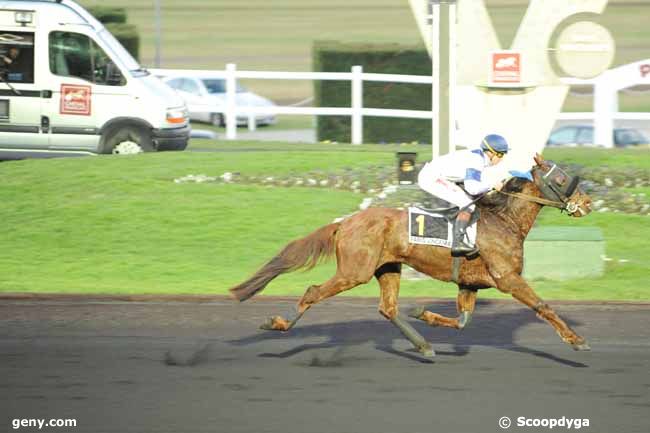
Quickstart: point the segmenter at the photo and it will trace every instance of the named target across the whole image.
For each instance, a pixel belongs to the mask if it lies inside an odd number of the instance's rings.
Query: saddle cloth
[[[433,245],[451,248],[453,239],[453,224],[455,215],[457,208],[451,210],[445,209],[435,210],[427,210],[416,207],[409,207],[408,211],[409,223],[409,243],[416,244]],[[471,245],[475,245],[476,237],[476,222],[479,218],[472,218],[471,224],[467,228],[468,241]]]

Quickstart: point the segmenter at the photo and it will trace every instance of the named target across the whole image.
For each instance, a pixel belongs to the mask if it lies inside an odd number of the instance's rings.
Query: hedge
[[[126,49],[136,60],[139,60],[139,33],[134,25],[126,23],[127,15],[125,8],[120,7],[102,6],[88,7],[88,11],[99,21],[104,24],[106,28]]]
[[[93,7],[89,7],[88,10],[97,20],[104,24],[113,23],[126,23],[127,17],[125,8],[118,7],[104,6],[95,6]]]
[[[362,65],[364,72],[373,73],[431,75],[431,61],[424,47],[393,44],[386,45],[350,44],[331,41],[319,41],[314,44],[313,53],[313,70],[320,72],[349,72],[354,65]],[[363,86],[363,107],[420,110],[431,110],[431,85],[378,82],[365,82]],[[364,143],[395,143],[410,142],[431,143],[431,121],[426,119],[385,118],[380,117],[364,117]],[[328,107],[351,107],[351,85],[349,81],[336,81],[314,80],[314,87],[315,106]],[[350,142],[351,132],[351,121],[349,116],[319,116],[317,120],[317,136],[319,141],[328,140],[342,142]]]
[[[140,41],[139,34],[135,25],[122,23],[109,23],[105,25],[107,29],[125,48],[136,60],[139,60],[139,49]]]

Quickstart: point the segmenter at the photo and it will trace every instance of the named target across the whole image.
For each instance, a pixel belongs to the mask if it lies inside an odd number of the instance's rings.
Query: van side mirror
[[[115,86],[124,84],[124,78],[119,69],[111,60],[106,65],[106,84]]]

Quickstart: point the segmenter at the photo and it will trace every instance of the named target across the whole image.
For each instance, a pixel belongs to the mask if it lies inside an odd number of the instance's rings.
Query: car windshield
[[[225,79],[203,79],[202,81],[207,90],[209,94],[222,94],[226,92],[226,86]],[[245,88],[239,84],[237,84],[236,91],[237,93],[241,93],[246,92]]]
[[[563,144],[574,143],[576,138],[577,128],[573,127],[564,127],[557,130],[551,134],[549,141],[554,144]]]
[[[576,141],[579,144],[590,144],[594,143],[594,129],[591,127],[584,127],[579,129],[577,136]]]

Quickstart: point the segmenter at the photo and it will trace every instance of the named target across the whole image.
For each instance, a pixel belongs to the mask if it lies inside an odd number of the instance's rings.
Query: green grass
[[[650,149],[645,147],[622,149],[582,148],[556,148],[553,147],[545,149],[543,153],[545,158],[568,164],[577,164],[594,168],[605,166],[616,168],[628,168],[645,169],[650,170]]]
[[[645,112],[650,111],[650,98],[647,92],[633,94],[622,92],[618,92],[620,111],[627,112]],[[589,112],[593,111],[594,105],[594,100],[593,95],[585,95],[577,96],[570,93],[565,100],[562,112]]]
[[[218,176],[227,171],[253,175],[281,175],[395,164],[397,146],[289,145],[255,142],[240,143],[214,143],[224,152],[147,154],[121,158],[109,156],[47,160],[32,160],[0,163],[0,219],[4,224],[3,247],[0,251],[1,292],[135,293],[226,293],[227,288],[243,280],[291,240],[304,235],[340,216],[356,210],[363,196],[349,192],[316,188],[288,188],[242,185],[174,183],[175,179],[191,174]],[[546,210],[538,221],[546,225],[597,226],[604,232],[608,261],[605,275],[599,278],[561,282],[534,281],[533,285],[546,299],[650,299],[649,273],[650,253],[647,242],[650,230],[647,217],[618,214],[594,214],[582,219],[570,219],[555,210]],[[308,285],[324,282],[333,272],[334,263],[326,263],[307,273],[299,272],[282,276],[272,283],[264,293],[268,295],[300,295]],[[432,281],[405,281],[402,285],[402,296],[456,296],[454,285]],[[360,296],[375,296],[378,292],[377,284],[372,282],[346,294]],[[628,158],[627,151],[610,151],[608,161],[619,165]],[[601,164],[600,159],[585,151],[582,158],[589,164]],[[420,151],[421,160],[428,158],[428,146],[413,146]],[[486,290],[480,296],[501,297],[496,290]],[[646,167],[648,156],[630,162]],[[563,148],[556,159],[574,154]]]
[[[286,158],[293,159],[296,153],[310,152],[323,158],[315,160],[317,164],[323,164],[319,167],[313,166],[305,167],[304,173],[311,170],[325,170],[355,166],[374,165],[380,163],[392,164],[396,157],[396,152],[417,152],[419,161],[428,161],[431,157],[431,146],[427,145],[399,144],[367,144],[355,146],[349,144],[299,143],[293,143],[258,141],[229,141],[221,139],[214,140],[198,139],[192,139],[189,145],[188,149],[210,149],[228,152],[238,151],[249,152],[253,151],[266,152],[276,152],[281,151],[290,153]]]
[[[389,145],[367,144],[360,146],[352,146],[348,144],[316,144],[246,141],[225,141],[221,137],[216,140],[195,139],[190,142],[189,149],[214,149],[231,152],[238,150],[270,152],[284,151],[291,152],[312,152],[323,157],[313,166],[305,167],[305,171],[339,167],[346,164],[363,164],[372,165],[381,163],[392,164],[395,160],[395,152],[417,152],[417,161],[421,163],[431,159],[431,145]],[[608,166],[613,168],[646,169],[650,170],[650,148],[645,147],[622,149],[581,148],[570,148],[552,147],[544,149],[543,156],[548,159],[567,164],[577,164],[589,168],[600,168],[604,166]],[[338,155],[332,160],[329,152],[334,152]],[[358,161],[358,154],[363,154],[363,159]]]
[[[546,281],[534,282],[534,286],[547,298],[580,299],[615,299],[646,300],[650,298],[650,245],[647,240],[650,239],[650,222],[648,216],[628,215],[605,213],[595,213],[580,219],[572,219],[554,209],[545,209],[538,220],[538,224],[555,225],[595,226],[602,230],[606,244],[606,255],[611,261],[606,262],[606,273],[602,278],[579,279],[559,283]]]
[[[177,67],[199,69],[223,69],[226,63],[235,62],[241,70],[310,71],[312,67],[311,53],[314,40],[337,40],[345,42],[378,43],[395,43],[424,46],[407,1],[383,0],[251,0],[244,2],[237,0],[191,0],[185,1],[169,0],[162,2],[162,67],[170,68]],[[650,15],[650,2],[631,2],[624,0],[610,0],[601,22],[612,32],[617,44],[615,66],[650,57],[650,28],[641,17]],[[140,33],[142,64],[152,67],[155,53],[155,26],[153,2],[149,0],[112,0],[110,6],[121,6],[127,9],[129,22],[136,25]],[[506,49],[512,40],[529,3],[527,0],[487,0],[486,4],[503,45]],[[312,95],[312,81],[264,80],[253,80],[243,82],[253,90],[282,103],[298,101]],[[650,103],[646,96],[640,104],[623,99],[622,110],[650,110]],[[571,99],[565,110],[583,110],[581,101]],[[102,0],[80,0],[81,4],[88,6],[104,4]]]
[[[643,194],[650,197],[650,187],[638,187],[634,188],[624,188],[624,190],[630,193],[637,194]]]
[[[348,192],[301,188],[292,189],[216,184],[175,184],[173,180],[191,174],[218,176],[226,172],[238,172],[248,175],[282,175],[393,163],[395,147],[387,146],[352,147],[339,145],[317,146],[297,152],[301,147],[255,142],[223,143],[220,153],[167,153],[139,155],[131,158],[98,157],[6,162],[0,165],[0,200],[8,205],[0,208],[0,218],[5,224],[4,247],[0,253],[0,267],[8,276],[0,284],[1,291],[26,291],[138,293],[220,293],[275,253],[286,241],[305,234],[337,217],[356,209],[361,196]]]
[[[0,198],[12,206],[3,206],[0,216],[5,225],[4,247],[0,255],[0,266],[6,274],[0,286],[2,291],[17,291],[143,293],[195,292],[220,293],[242,276],[243,269],[251,270],[260,262],[260,255],[270,256],[279,245],[278,240],[290,239],[303,234],[355,208],[359,199],[352,193],[321,190],[314,192],[306,188],[292,190],[220,184],[175,184],[172,179],[191,173],[206,172],[217,176],[238,163],[241,156],[229,153],[227,160],[220,155],[187,154],[148,155],[122,159],[109,157],[4,163]],[[303,166],[301,160],[294,166],[282,152],[250,163],[248,173],[266,173],[269,167],[276,173],[291,171]],[[320,155],[312,155],[314,165],[320,159]]]

